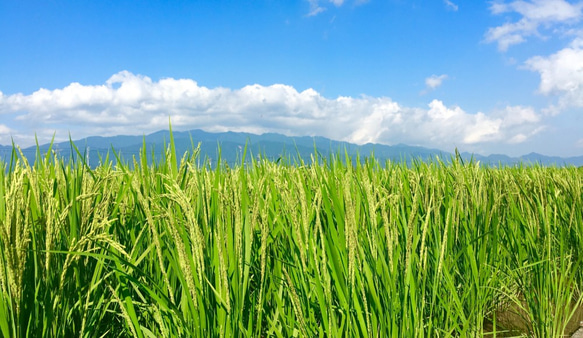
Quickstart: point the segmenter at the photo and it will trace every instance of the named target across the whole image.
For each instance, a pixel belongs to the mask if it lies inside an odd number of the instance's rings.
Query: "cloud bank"
[[[325,98],[313,89],[299,91],[289,85],[276,84],[268,86],[249,85],[239,89],[207,88],[190,79],[167,78],[154,81],[148,77],[123,71],[114,75],[102,85],[85,85],[73,83],[61,89],[41,89],[31,94],[0,95],[0,115],[3,121],[10,121],[19,128],[12,127],[10,123],[0,126],[0,143],[7,144],[12,136],[20,145],[33,143],[35,131],[42,141],[47,141],[55,131],[58,138],[67,138],[70,132],[74,139],[94,135],[144,134],[167,128],[169,116],[176,130],[201,129],[212,132],[235,131],[256,133],[275,132],[291,136],[315,135],[362,144],[370,142],[389,144],[404,143],[452,150],[456,146],[470,151],[472,145],[522,143],[541,129],[541,119],[531,107],[510,106],[490,114],[471,114],[456,106],[448,107],[442,101],[432,100],[426,108],[405,107],[386,97],[338,97],[334,99]]]

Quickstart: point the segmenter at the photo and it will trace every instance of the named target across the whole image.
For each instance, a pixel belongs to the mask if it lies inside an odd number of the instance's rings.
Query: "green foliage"
[[[118,164],[114,169],[107,159],[93,171],[79,152],[79,162],[65,162],[47,152],[31,167],[15,148],[9,165],[0,170],[0,332],[3,337],[47,336],[136,336],[140,337],[237,336],[353,336],[392,337],[475,336],[521,332],[538,338],[567,334],[567,324],[582,304],[583,172],[575,168],[529,167],[488,168],[454,159],[449,165],[438,161],[381,165],[373,158],[355,161],[335,155],[293,165],[260,159],[231,169],[224,165],[198,165],[198,148],[181,160],[177,159],[172,136],[163,160],[149,166],[145,147],[133,164]]]

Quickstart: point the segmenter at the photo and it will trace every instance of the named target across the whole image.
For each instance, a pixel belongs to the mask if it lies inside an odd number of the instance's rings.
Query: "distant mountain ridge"
[[[260,135],[238,132],[211,133],[197,129],[189,131],[172,131],[176,150],[179,157],[200,143],[200,163],[206,158],[216,163],[220,145],[221,159],[231,165],[240,163],[243,149],[247,144],[248,156],[260,154],[274,161],[283,157],[297,160],[298,155],[306,162],[310,162],[315,150],[326,159],[331,153],[340,152],[343,156],[345,151],[354,159],[358,153],[362,157],[373,155],[382,163],[388,160],[399,162],[405,160],[409,162],[414,159],[428,160],[437,157],[448,161],[454,154],[442,150],[401,144],[392,145],[370,144],[358,145],[317,136],[291,137],[274,133],[268,133]],[[138,158],[142,147],[145,141],[147,154],[161,155],[165,144],[169,143],[170,133],[167,129],[143,136],[122,135],[109,137],[93,136],[73,141],[80,151],[86,154],[92,168],[100,164],[100,156],[104,157],[109,152],[111,160],[115,161],[112,151],[113,148],[124,160],[131,161],[134,156]],[[461,159],[479,161],[484,164],[495,165],[515,165],[520,163],[563,166],[568,165],[583,166],[583,156],[563,158],[532,153],[518,157],[496,154],[486,156],[464,152]],[[71,146],[68,141],[53,144],[53,149],[64,156],[70,156]],[[0,146],[0,159],[7,161],[12,154],[12,146]],[[34,146],[22,150],[29,162],[33,162],[38,149]],[[49,148],[48,143],[39,146],[41,154],[45,154]]]

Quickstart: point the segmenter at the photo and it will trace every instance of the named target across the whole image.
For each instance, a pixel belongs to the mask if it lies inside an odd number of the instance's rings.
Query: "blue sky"
[[[142,134],[167,128],[169,116],[175,129],[186,130],[199,128],[209,131],[279,132],[288,135],[317,135],[358,143],[410,144],[443,149],[516,155],[532,152],[564,156],[583,155],[583,2],[562,0],[488,1],[437,0],[301,1],[0,1],[0,144],[10,144],[13,138],[21,147],[33,144],[35,135],[44,143],[56,133],[57,140],[95,135]]]

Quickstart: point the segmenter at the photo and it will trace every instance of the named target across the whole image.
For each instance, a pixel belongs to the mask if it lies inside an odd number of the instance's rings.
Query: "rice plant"
[[[3,163],[0,172],[0,331],[3,337],[46,336],[135,336],[139,337],[244,336],[311,337],[316,336],[393,337],[512,336],[557,337],[571,333],[582,315],[583,255],[583,171],[573,168],[526,166],[495,168],[453,159],[449,162],[380,163],[373,158],[355,161],[339,154],[294,164],[258,159],[235,167],[199,161],[196,148],[179,160],[171,140],[160,161],[149,164],[145,146],[140,156],[113,166],[106,157],[97,169],[88,168],[80,155],[76,161],[65,161],[49,151],[30,165],[15,147],[10,163]]]

